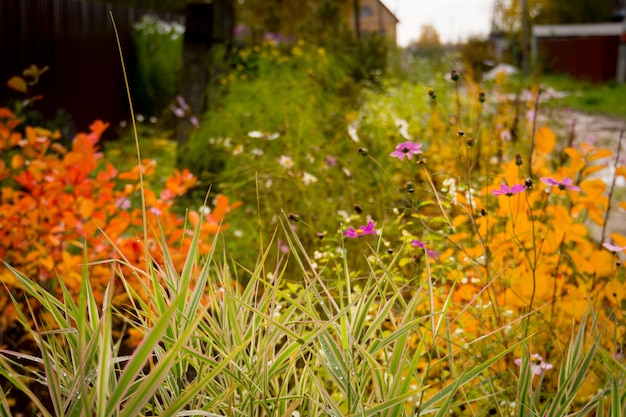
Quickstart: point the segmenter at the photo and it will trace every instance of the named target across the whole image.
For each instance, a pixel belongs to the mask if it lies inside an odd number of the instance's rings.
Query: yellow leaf
[[[599,179],[588,179],[580,183],[580,187],[585,194],[589,196],[599,196],[603,194],[606,189],[606,185],[603,180]]]
[[[607,149],[600,149],[597,151],[587,159],[590,161],[592,161],[612,156],[613,152]]]
[[[626,246],[626,236],[623,235],[619,233],[611,233],[610,235],[611,239],[615,242],[616,245],[621,246]]]
[[[19,92],[23,93],[27,93],[28,87],[26,82],[23,78],[18,76],[14,76],[7,81],[7,86],[12,89]]]
[[[543,126],[538,128],[535,135],[535,144],[537,148],[547,154],[549,154],[555,148],[556,144],[556,138],[554,133],[549,127]]]
[[[620,283],[617,279],[613,279],[607,283],[604,289],[605,296],[613,305],[620,306],[625,294],[624,284]]]

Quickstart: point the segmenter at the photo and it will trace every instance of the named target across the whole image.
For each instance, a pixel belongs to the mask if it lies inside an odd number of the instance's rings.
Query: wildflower
[[[359,136],[358,135],[358,128],[359,124],[358,121],[354,121],[354,122],[348,125],[348,134],[351,139],[355,142],[359,142],[360,140]]]
[[[189,119],[191,123],[195,128],[199,128],[199,121],[197,117],[195,116],[191,116]]]
[[[414,240],[410,243],[415,247],[418,247],[425,250],[427,254],[431,259],[435,259],[439,257],[440,255],[439,253],[433,250],[427,248],[425,243],[418,240]]]
[[[302,175],[302,180],[305,186],[307,186],[318,181],[317,177],[316,177],[311,174],[307,172],[304,172]]]
[[[492,195],[496,196],[500,196],[505,195],[509,197],[515,194],[521,193],[521,192],[525,190],[525,185],[523,184],[518,184],[514,185],[511,187],[508,186],[504,183],[502,183],[499,189],[495,190],[492,191]]]
[[[410,142],[409,140],[398,145],[397,146],[394,152],[391,153],[390,156],[395,157],[401,160],[405,158],[412,159],[413,155],[422,153],[421,149],[422,145],[417,143]]]
[[[251,131],[247,133],[250,138],[265,139],[271,141],[276,139],[281,135],[278,133],[272,133],[257,131]]]
[[[619,246],[613,245],[607,242],[606,242],[602,244],[603,247],[608,250],[612,253],[616,253],[623,252],[626,248],[626,246]]]
[[[565,190],[566,188],[573,191],[580,191],[580,187],[573,185],[573,180],[570,178],[564,178],[560,182],[552,178],[548,177],[542,177],[541,180],[544,184],[551,186],[557,186],[561,190]]]
[[[325,157],[325,161],[326,167],[331,167],[336,165],[337,163],[337,158],[329,155]]]
[[[277,160],[279,164],[280,165],[286,169],[290,169],[294,167],[294,163],[292,158],[289,156],[283,155]]]
[[[351,238],[355,238],[360,237],[366,235],[376,235],[377,233],[375,229],[375,224],[373,220],[370,220],[367,224],[356,229],[350,227],[345,231],[343,232],[346,237]]]
[[[243,145],[240,144],[236,146],[233,151],[233,156],[235,156],[241,154],[244,150],[244,149]]]
[[[531,365],[531,370],[532,374],[536,375],[540,375],[546,370],[552,369],[554,365],[544,362],[543,363],[543,358],[537,354],[532,354],[530,358],[531,360],[530,367]],[[519,366],[521,366],[522,360],[521,358],[516,358],[513,362]]]

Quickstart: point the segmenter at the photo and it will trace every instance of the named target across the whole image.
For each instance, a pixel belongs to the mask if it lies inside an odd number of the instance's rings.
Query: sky
[[[432,24],[438,32],[443,42],[455,42],[464,40],[473,35],[487,35],[490,29],[494,0],[382,0],[385,4],[397,17],[400,21],[397,34],[399,46],[405,46],[419,37],[421,25]]]

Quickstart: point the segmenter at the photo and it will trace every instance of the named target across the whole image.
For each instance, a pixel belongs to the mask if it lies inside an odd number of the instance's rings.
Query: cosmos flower
[[[543,358],[537,354],[532,354],[530,358],[530,362],[531,370],[532,374],[536,375],[540,375],[546,370],[552,369],[554,365],[544,362],[543,363]],[[520,367],[522,363],[522,358],[517,358],[513,361]]]
[[[551,186],[555,186],[562,190],[568,189],[574,191],[580,191],[580,187],[573,185],[574,181],[570,178],[564,178],[560,182],[550,177],[542,177],[541,180],[544,184]]]
[[[613,253],[617,253],[622,252],[626,249],[626,246],[617,246],[606,242],[602,244],[603,247]]]
[[[517,184],[510,187],[508,186],[504,183],[502,183],[499,189],[497,189],[492,191],[492,195],[496,196],[500,196],[504,195],[509,197],[515,194],[521,193],[526,188],[524,184]]]
[[[415,247],[418,247],[425,250],[427,254],[431,259],[435,259],[439,257],[440,255],[439,253],[433,250],[427,248],[425,243],[418,240],[414,240],[410,243]]]
[[[345,231],[343,232],[346,237],[351,238],[357,238],[366,235],[376,235],[377,233],[375,229],[375,224],[373,220],[370,220],[367,224],[356,229],[350,227]]]
[[[390,156],[400,159],[400,160],[404,160],[405,158],[412,159],[413,155],[420,154],[422,153],[421,146],[422,148],[422,144],[407,141],[402,143],[401,143],[396,147],[395,151],[390,154]]]

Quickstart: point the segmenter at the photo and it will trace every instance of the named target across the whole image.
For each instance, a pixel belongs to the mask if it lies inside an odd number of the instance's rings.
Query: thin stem
[[[604,243],[607,230],[607,226],[611,210],[612,202],[612,198],[615,186],[617,175],[614,171],[608,195],[608,199],[607,208],[602,229],[601,238],[598,243],[600,247]],[[622,141],[624,130],[622,129],[619,137],[614,166],[615,170],[617,168],[621,151]]]

